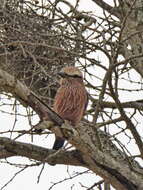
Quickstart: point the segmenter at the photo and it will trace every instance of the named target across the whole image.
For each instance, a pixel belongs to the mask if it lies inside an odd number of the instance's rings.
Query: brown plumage
[[[84,85],[83,81],[83,77],[81,71],[76,67],[64,67],[59,74],[61,77],[60,84],[60,88],[59,88],[55,97],[54,106],[54,111],[60,115],[64,120],[66,120],[70,121],[71,125],[76,126],[81,120],[83,116],[87,106],[88,99],[87,92]],[[57,150],[62,147],[64,143],[64,139],[58,137],[57,136],[54,144],[53,149]]]

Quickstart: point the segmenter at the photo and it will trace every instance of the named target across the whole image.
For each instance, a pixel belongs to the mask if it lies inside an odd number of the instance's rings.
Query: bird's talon
[[[65,133],[71,136],[72,134],[72,136],[76,136],[79,134],[77,132],[72,126],[69,122],[70,121],[65,120],[65,122],[61,127],[62,129],[66,129]]]

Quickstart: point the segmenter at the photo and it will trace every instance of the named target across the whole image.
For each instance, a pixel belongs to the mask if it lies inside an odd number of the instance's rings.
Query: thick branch
[[[74,129],[66,124],[62,125],[61,130],[63,134],[63,136],[81,152],[81,159],[83,163],[86,163],[87,167],[102,177],[113,185],[116,189],[129,190],[127,189],[134,190],[135,190],[142,185],[143,172],[137,162],[127,156],[125,152],[123,152],[116,147],[112,142],[110,139],[110,135],[108,135],[101,131],[96,132],[95,127],[91,126],[90,127],[90,123],[86,124],[82,124],[78,125],[76,129]],[[134,179],[138,178],[138,182]],[[47,124],[44,121],[45,125]]]
[[[143,100],[134,100],[136,101],[123,102],[121,103],[123,108],[131,108],[136,109],[143,110]],[[111,102],[104,101],[100,102],[101,109],[103,107],[104,108],[108,108],[117,109],[117,106],[115,102]],[[97,105],[96,104],[98,101],[98,99],[95,99],[93,105],[93,107]],[[95,110],[95,109],[94,108],[89,111],[91,112]]]
[[[88,168],[95,172],[109,182],[118,189],[128,190],[126,189],[134,190],[142,184],[142,171],[138,164],[132,159],[128,158],[126,154],[119,150],[117,148],[110,140],[110,136],[107,135],[101,131],[99,133],[100,142],[99,143],[98,138],[94,139],[95,133],[93,133],[93,128],[88,125],[82,125],[78,126],[78,130],[79,134],[74,132],[72,136],[72,130],[64,128],[64,132],[63,132],[66,136],[70,135],[70,142],[76,146],[80,151],[70,151],[66,152],[60,151],[58,152],[37,146],[19,142],[16,142],[7,138],[0,138],[0,143],[4,150],[9,154],[20,156],[26,156],[26,157],[51,164],[66,164],[70,165],[83,166]],[[137,182],[136,182],[135,178],[138,178]]]
[[[0,137],[0,143],[2,148],[0,150],[0,159],[5,158],[12,156],[22,156],[39,161],[51,164],[57,163],[56,164],[72,165],[77,166],[86,166],[81,159],[80,153],[79,152],[75,150],[66,152],[65,151],[61,151],[56,154],[53,150],[45,148],[27,143],[17,142],[8,138],[2,137]]]

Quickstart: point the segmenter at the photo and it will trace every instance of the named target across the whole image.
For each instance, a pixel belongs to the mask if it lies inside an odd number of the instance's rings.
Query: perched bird
[[[68,66],[69,67],[64,67],[59,74],[61,78],[60,83],[60,87],[57,92],[55,98],[53,107],[55,112],[63,118],[61,119],[68,120],[72,126],[76,126],[81,120],[83,116],[87,106],[88,101],[88,97],[87,92],[84,85],[83,80],[83,76],[80,70],[76,67]],[[56,136],[55,143],[54,141],[53,149],[57,150],[61,148],[62,147],[64,143],[64,139],[60,137]]]

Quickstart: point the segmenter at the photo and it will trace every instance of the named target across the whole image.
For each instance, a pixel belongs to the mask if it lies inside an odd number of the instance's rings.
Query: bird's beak
[[[58,75],[63,78],[64,78],[68,75],[67,74],[63,72],[59,72]]]

